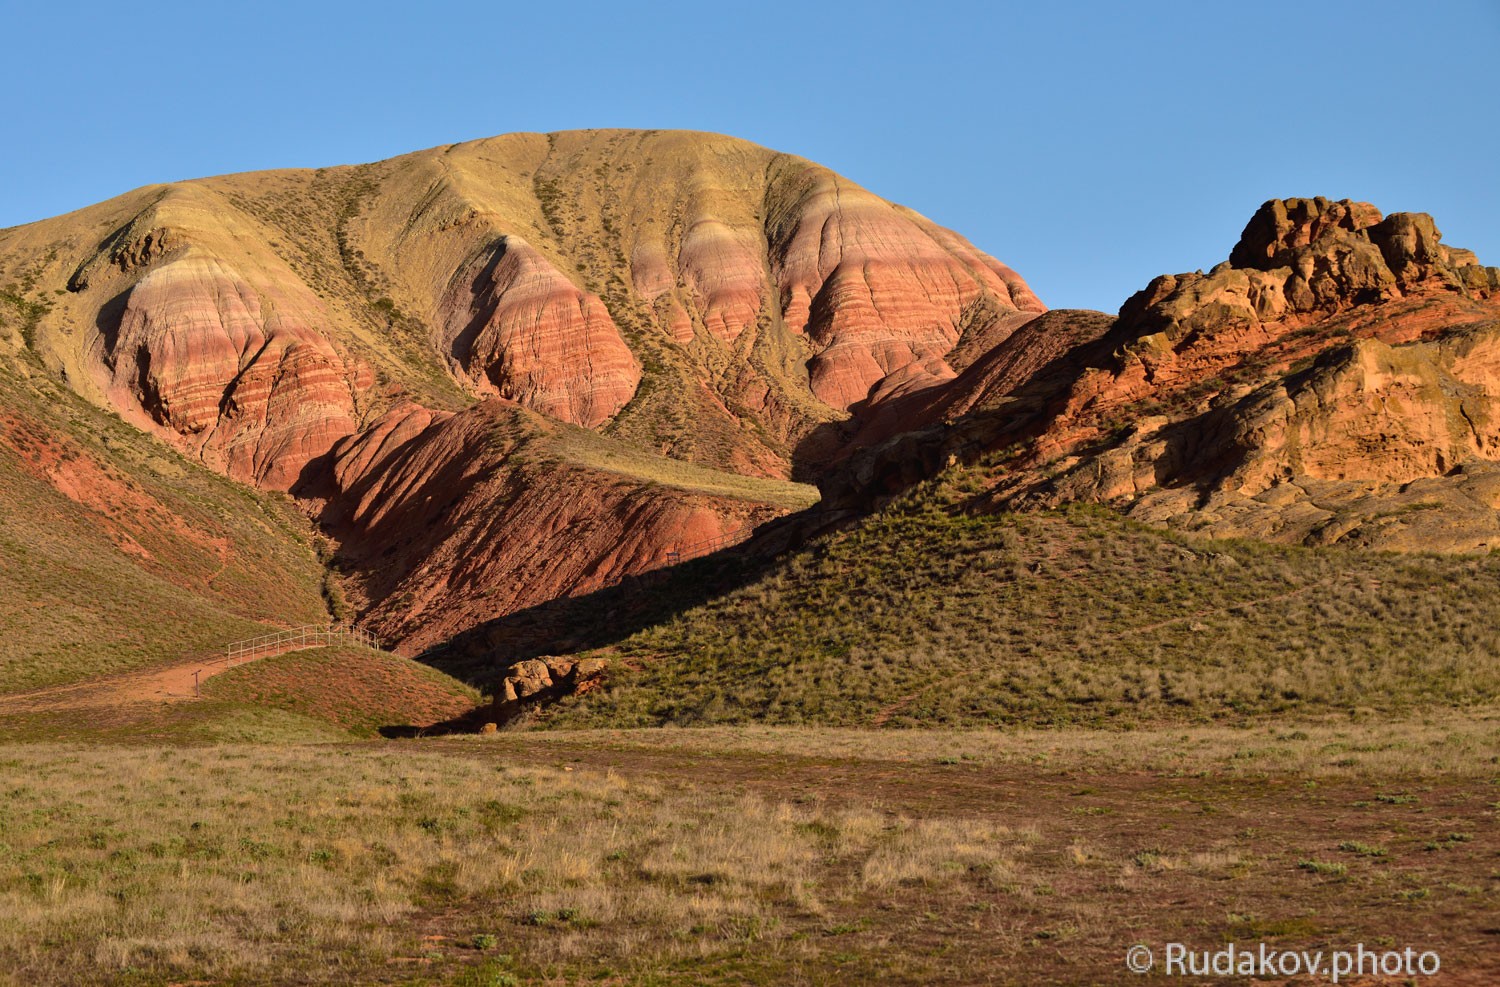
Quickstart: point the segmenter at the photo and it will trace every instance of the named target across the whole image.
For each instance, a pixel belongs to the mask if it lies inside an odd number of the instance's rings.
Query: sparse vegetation
[[[1102,508],[1077,507],[1063,512],[989,516],[966,513],[960,505],[963,475],[952,472],[856,528],[805,548],[747,586],[633,635],[617,646],[608,690],[563,705],[549,722],[556,726],[745,723],[880,725],[1088,724],[1120,727],[1150,721],[1234,719],[1292,712],[1386,710],[1493,702],[1500,694],[1500,629],[1488,616],[1500,603],[1500,557],[1419,556],[1194,540],[1122,520]]]
[[[112,416],[91,406],[48,377],[19,378],[0,365],[0,486],[4,487],[6,510],[0,514],[0,691],[21,691],[169,661],[261,632],[265,618],[306,624],[325,618],[318,587],[322,574],[310,546],[311,526],[283,500],[255,492],[193,464]]]
[[[13,285],[0,290],[0,332],[8,333],[13,330],[18,333],[22,344],[29,349],[34,345],[36,328],[50,309],[50,303],[45,299],[31,299],[26,293],[27,289]]]
[[[412,751],[247,748],[114,750],[106,762],[66,746],[6,750],[7,790],[0,803],[7,866],[0,874],[0,953],[7,980],[112,982],[147,977],[365,979],[361,973],[424,957],[451,973],[503,941],[493,932],[422,936],[428,914],[456,914],[463,927],[502,930],[507,949],[525,948],[523,962],[492,961],[520,975],[586,958],[638,975],[662,964],[728,961],[748,969],[784,964],[776,955],[799,940],[799,928],[822,926],[832,898],[852,902],[871,893],[894,893],[913,880],[971,901],[990,894],[998,881],[1025,868],[1021,858],[1040,835],[962,820],[915,820],[878,812],[795,807],[750,796],[702,801],[666,787],[599,774],[526,768]]]
[[[1323,876],[1342,877],[1346,875],[1348,869],[1346,864],[1334,861],[1322,861],[1310,859],[1305,859],[1298,862],[1298,868],[1304,871]]]
[[[410,660],[363,648],[337,647],[295,652],[242,665],[213,677],[204,687],[205,695],[222,700],[287,711],[329,722],[358,736],[373,736],[383,729],[396,730],[406,727],[424,727],[464,715],[481,702],[478,692],[435,670]]]
[[[393,744],[206,746],[36,744],[0,746],[0,983],[306,982],[452,984],[606,979],[620,984],[784,982],[970,982],[1009,968],[1033,981],[1108,982],[1119,972],[1119,899],[1129,895],[1140,934],[1167,941],[1275,940],[1285,948],[1315,943],[1478,934],[1495,905],[1496,887],[1482,879],[1494,816],[1481,799],[1496,772],[1497,733],[1493,717],[1281,729],[1286,755],[1247,766],[1232,756],[1248,740],[1244,728],[1161,728],[1109,739],[1097,731],[863,732],[776,728],[520,733]],[[1420,781],[1446,852],[1422,853],[1420,836],[1400,836],[1381,857],[1367,852],[1387,816],[1329,818],[1328,810],[1397,777]],[[1330,741],[1374,749],[1405,730],[1428,745],[1351,771],[1327,765]],[[1340,840],[1360,848],[1347,863],[1325,853]],[[939,773],[931,765],[941,750],[965,752]],[[1100,814],[1073,814],[1080,801]],[[1223,815],[1196,810],[1210,800]]]

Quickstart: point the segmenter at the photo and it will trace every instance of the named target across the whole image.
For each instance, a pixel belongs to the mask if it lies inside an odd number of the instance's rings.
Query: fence
[[[723,534],[715,538],[684,545],[676,545],[665,554],[665,565],[675,565],[688,560],[698,558],[747,541],[755,531],[754,527],[744,527]]]
[[[227,645],[224,656],[214,664],[233,665],[258,658],[271,656],[295,650],[339,644],[354,644],[374,648],[379,648],[379,640],[368,631],[355,627],[309,625],[284,631],[275,632]]]

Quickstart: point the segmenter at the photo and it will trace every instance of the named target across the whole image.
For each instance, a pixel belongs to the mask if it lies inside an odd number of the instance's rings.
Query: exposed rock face
[[[443,303],[445,347],[479,392],[510,399],[557,419],[595,428],[610,419],[634,395],[641,369],[599,298],[577,288],[522,238],[509,235],[460,271]]]
[[[37,271],[39,295],[65,291],[39,329],[35,347],[83,393],[232,475],[273,489],[295,486],[312,460],[404,396],[450,411],[481,397],[502,397],[554,418],[610,432],[679,459],[763,476],[813,475],[826,465],[830,447],[804,440],[857,405],[879,405],[946,380],[1044,307],[1015,273],[957,236],[807,161],[711,134],[596,131],[500,137],[357,167],[238,175],[143,189],[69,216],[6,232],[0,239],[0,272]]]
[[[1335,202],[1320,197],[1309,199],[1271,200],[1263,204],[1249,222],[1229,256],[1230,267],[1265,270],[1287,265],[1294,252],[1321,240],[1368,228],[1379,223],[1383,216],[1373,205],[1345,200]]]
[[[1057,486],[1057,495],[1128,502],[1135,517],[1225,535],[1274,536],[1317,543],[1351,540],[1393,548],[1469,550],[1500,545],[1500,514],[1494,513],[1500,426],[1495,419],[1500,386],[1500,323],[1454,330],[1432,340],[1395,346],[1370,338],[1329,350],[1311,369],[1260,386],[1221,394],[1204,413],[1177,423],[1162,417],[1143,420],[1125,441],[1071,470]]]
[[[768,217],[767,226],[784,321],[813,340],[819,349],[809,368],[813,393],[832,406],[845,410],[871,397],[876,385],[896,375],[918,378],[928,387],[954,376],[944,357],[968,331],[983,331],[988,325],[970,326],[968,317],[982,311],[991,324],[1003,313],[1046,311],[1014,271],[981,254],[959,236],[939,229],[820,169],[796,168],[780,176],[775,191],[784,205]]]
[[[1430,216],[1401,214],[1384,218],[1369,204],[1302,199],[1267,202],[1252,219],[1229,261],[1210,272],[1163,276],[1125,303],[1117,320],[1099,314],[1054,312],[1028,323],[977,359],[957,380],[871,414],[855,443],[872,445],[824,484],[828,502],[851,507],[875,502],[953,460],[974,461],[1007,449],[990,498],[998,506],[1093,501],[1116,504],[1141,519],[1218,534],[1463,550],[1500,545],[1500,524],[1490,499],[1500,439],[1494,424],[1500,390],[1500,271],[1479,266],[1471,253],[1442,245]],[[888,439],[898,422],[927,428]]]
[[[1013,484],[1007,496],[1049,502],[1086,498],[1126,505],[1136,517],[1219,533],[1312,541],[1359,540],[1388,547],[1420,547],[1406,532],[1423,529],[1423,539],[1455,550],[1494,545],[1500,526],[1485,504],[1488,475],[1500,441],[1494,425],[1500,365],[1500,270],[1478,266],[1471,253],[1444,246],[1430,217],[1413,213],[1385,217],[1368,204],[1306,199],[1268,202],[1253,218],[1228,262],[1210,273],[1162,277],[1123,306],[1119,320],[1092,353],[1035,448],[1052,461],[1057,477],[1043,486]],[[1418,504],[1449,503],[1460,509],[1416,517]],[[1452,522],[1438,535],[1433,522],[1441,516]]]
[[[496,691],[493,709],[498,721],[512,720],[538,705],[575,693],[587,691],[599,683],[608,665],[605,659],[590,656],[579,659],[567,657],[545,656],[513,663],[505,672]]]
[[[530,659],[513,664],[507,671],[499,694],[506,701],[513,702],[520,698],[531,698],[554,686],[552,675],[553,671],[547,662],[539,659]],[[560,679],[567,673],[559,667],[558,672]],[[567,672],[571,672],[571,662],[567,662]]]
[[[308,462],[326,453],[335,441],[355,431],[355,390],[370,383],[368,371],[352,363],[313,326],[319,321],[317,301],[288,282],[257,291],[221,259],[187,250],[151,270],[128,291],[117,328],[101,337],[110,371],[109,393],[119,407],[140,409],[200,453],[206,461],[238,479],[281,490],[294,486]]]
[[[608,443],[493,399],[456,415],[432,412],[414,405],[395,409],[359,435],[340,442],[333,451],[334,485],[322,521],[342,541],[341,560],[355,574],[353,586],[365,609],[365,624],[412,653],[492,618],[563,596],[580,594],[670,562],[668,554],[768,520],[789,508],[692,487],[690,475],[674,486],[631,470],[650,465],[648,456],[611,461]]]

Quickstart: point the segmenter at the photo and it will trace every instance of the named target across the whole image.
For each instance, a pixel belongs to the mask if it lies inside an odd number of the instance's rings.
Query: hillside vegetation
[[[28,373],[24,363],[0,364],[0,482],[6,508],[0,514],[0,692],[37,688],[168,661],[264,631],[263,621],[306,623],[328,620],[322,595],[324,572],[317,559],[309,524],[286,504],[209,472],[77,397],[50,377]]]
[[[383,729],[420,728],[466,714],[480,702],[478,692],[430,667],[383,652],[357,647],[330,647],[286,654],[245,664],[210,679],[203,690],[212,699],[286,711],[326,722],[359,736],[374,736]]]
[[[1388,710],[1489,701],[1500,693],[1499,560],[1491,556],[1432,556],[1286,547],[1246,541],[1199,541],[1128,522],[1101,508],[990,516],[967,513],[962,506],[971,475],[951,471],[860,526],[810,545],[747,585],[634,634],[607,651],[615,660],[607,688],[556,708],[544,721],[553,727],[762,722],[838,725],[1130,724],[1337,710]]]

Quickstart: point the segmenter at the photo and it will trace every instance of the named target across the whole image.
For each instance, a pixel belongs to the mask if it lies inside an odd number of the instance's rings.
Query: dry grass
[[[667,750],[711,756],[739,753],[888,761],[899,764],[990,764],[1029,765],[1044,769],[1060,766],[1100,773],[1146,771],[1182,776],[1215,775],[1262,777],[1273,774],[1313,778],[1367,778],[1490,777],[1500,764],[1500,709],[1486,708],[1461,712],[1445,711],[1394,720],[1372,715],[1301,720],[1291,718],[1268,724],[1145,728],[1127,731],[1079,729],[864,730],[752,725],[653,730],[552,730],[527,732],[527,743],[620,749]],[[484,743],[485,737],[469,737],[464,742]]]
[[[1327,743],[1376,748],[1403,733],[1403,724],[1299,727],[1279,758],[1237,758],[1272,737],[1227,729],[1101,737],[1084,731],[923,733],[772,728],[524,734],[401,744],[205,746],[37,744],[0,746],[0,984],[329,983],[504,984],[525,982],[651,984],[758,983],[1115,982],[1130,942],[1272,940],[1282,945],[1388,939],[1441,945],[1446,968],[1484,972],[1482,945],[1500,886],[1493,871],[1499,740],[1493,714],[1469,728],[1456,719],[1409,725],[1415,747],[1361,768],[1327,768]]]
[[[548,446],[570,461],[596,469],[684,490],[769,504],[791,510],[804,509],[818,502],[819,491],[807,484],[742,475],[648,453],[621,441],[604,437],[581,428],[560,426]]]
[[[964,474],[955,471],[856,528],[801,549],[749,584],[632,635],[611,649],[616,664],[607,689],[559,708],[548,722],[557,727],[696,725],[756,722],[848,726],[1133,725],[1468,706],[1500,700],[1500,556],[1421,556],[1194,540],[1127,522],[1101,509],[994,516],[967,515],[960,507]]]
[[[470,944],[495,942],[527,969],[583,960],[635,973],[737,954],[748,944],[763,943],[773,952],[790,948],[796,929],[823,926],[828,900],[849,901],[873,891],[895,894],[915,882],[967,897],[1024,868],[1025,847],[1039,837],[969,820],[918,820],[867,811],[821,810],[751,797],[704,799],[682,789],[593,772],[526,769],[414,750],[287,748],[111,749],[40,745],[5,749],[0,763],[0,983],[129,982],[181,977],[369,982],[408,957],[442,979],[482,957]],[[444,940],[424,940],[434,915],[448,915]]]

